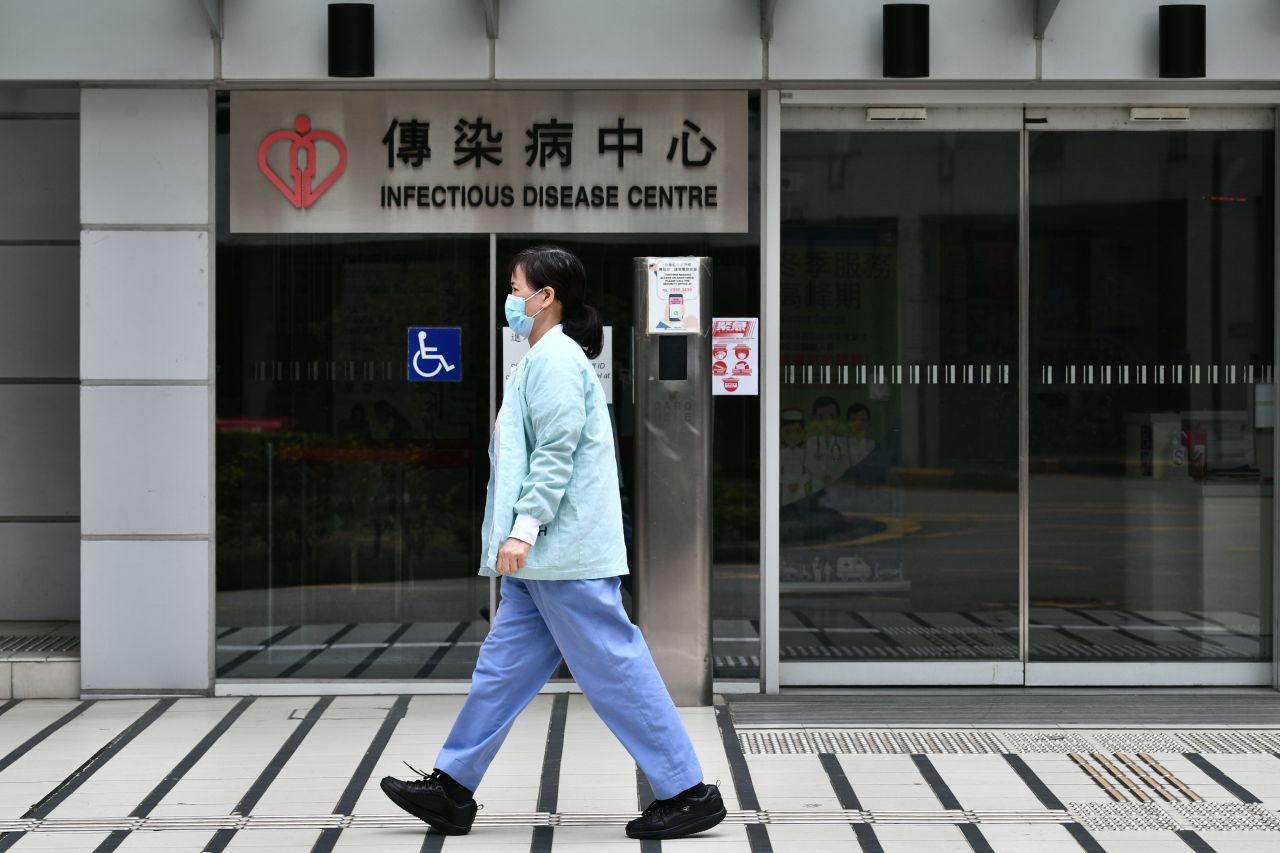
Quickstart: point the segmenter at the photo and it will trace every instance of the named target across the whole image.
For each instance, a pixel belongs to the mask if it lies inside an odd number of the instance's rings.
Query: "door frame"
[[[1173,662],[1033,662],[1029,653],[1029,556],[1030,232],[1029,141],[1031,132],[1098,130],[1142,132],[1156,130],[1275,129],[1280,93],[1242,90],[1185,90],[1132,88],[1085,91],[1053,90],[775,90],[768,92],[762,110],[764,208],[762,244],[762,330],[765,367],[762,378],[761,565],[761,689],[771,694],[783,687],[933,685],[1082,686],[1280,686],[1280,632],[1275,629],[1280,607],[1280,522],[1280,502],[1272,498],[1272,602],[1272,662],[1177,661]],[[944,131],[1016,131],[1019,135],[1018,477],[1019,651],[1018,661],[784,662],[780,661],[780,464],[781,160],[782,132],[791,130],[913,132]],[[1131,121],[1130,106],[1190,107],[1190,118],[1175,121]],[[925,120],[868,120],[868,107],[926,107]],[[1280,240],[1274,240],[1276,305],[1275,328],[1280,330]],[[1275,199],[1280,199],[1280,137],[1277,133],[1275,168]],[[1273,429],[1273,459],[1280,459],[1280,429]],[[1280,364],[1280,334],[1276,334],[1273,364]]]

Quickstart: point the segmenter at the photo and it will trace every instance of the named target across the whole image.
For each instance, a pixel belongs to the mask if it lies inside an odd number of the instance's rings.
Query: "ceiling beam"
[[[485,17],[486,30],[488,38],[496,40],[499,34],[499,0],[481,0]]]
[[[1042,40],[1050,20],[1059,4],[1059,0],[1034,0],[1034,38]]]
[[[762,39],[767,40],[771,40],[773,33],[773,21],[777,0],[760,0],[760,34]]]
[[[196,0],[204,12],[208,21],[211,36],[219,38],[223,38],[223,4],[224,0]]]

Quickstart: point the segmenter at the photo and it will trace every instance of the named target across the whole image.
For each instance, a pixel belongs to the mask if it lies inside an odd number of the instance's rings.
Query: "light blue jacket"
[[[599,379],[580,346],[557,326],[547,331],[516,366],[507,382],[489,449],[490,473],[483,526],[481,576],[499,576],[494,568],[498,551],[512,534],[518,518],[541,526],[523,567],[514,577],[534,580],[599,578],[628,574],[612,425]]]

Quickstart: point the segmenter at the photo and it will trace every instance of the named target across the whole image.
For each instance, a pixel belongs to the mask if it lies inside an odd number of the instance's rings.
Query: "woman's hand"
[[[499,551],[496,560],[496,570],[502,575],[512,575],[524,568],[526,557],[532,546],[524,541],[514,538],[509,538]]]

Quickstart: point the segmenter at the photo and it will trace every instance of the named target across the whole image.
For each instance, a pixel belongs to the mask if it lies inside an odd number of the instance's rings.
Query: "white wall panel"
[[[79,525],[75,522],[60,523],[0,523],[0,620],[74,621],[80,619],[80,593],[79,574],[80,542]]]
[[[1159,0],[1068,0],[1059,4],[1046,33],[1042,66],[1045,79],[1159,79]],[[1206,6],[1206,79],[1263,79],[1280,77],[1280,55],[1274,47],[1280,36],[1280,5],[1272,0],[1214,0]]]
[[[82,532],[86,535],[209,534],[209,387],[81,386],[81,508]]]
[[[786,0],[777,4],[769,60],[770,78],[779,80],[846,79],[883,79],[883,3],[864,0]],[[1031,0],[934,0],[930,4],[930,79],[1033,79],[1036,65]]]
[[[86,231],[82,234],[80,304],[80,375],[85,379],[147,379],[200,380],[209,378],[208,332],[209,328],[209,274],[208,235],[204,232],[172,231]]]
[[[0,120],[0,240],[75,240],[78,236],[77,200],[79,181],[79,143],[78,122],[69,119],[39,120]]]
[[[375,7],[375,74],[377,79],[487,79],[489,75],[489,46],[481,3],[476,0],[380,0]],[[225,8],[225,37],[222,58],[223,77],[230,80],[327,79],[327,0],[272,0],[268,2],[228,1]]]
[[[209,138],[209,93],[205,90],[178,89],[166,90],[85,89],[81,97],[81,165],[80,222],[95,224],[208,224]]]
[[[78,476],[78,388],[73,385],[38,385],[12,384],[0,386],[0,515],[17,516],[75,516],[79,511]]]
[[[762,44],[759,34],[759,3],[740,0],[644,0],[540,0],[536,2],[508,2],[501,4],[500,35],[496,47],[496,75],[503,79],[582,79],[586,80],[637,79],[759,79],[762,74]]]
[[[79,376],[79,246],[0,246],[0,378],[73,378]]]
[[[86,602],[81,623],[81,683],[84,690],[143,689],[208,689],[210,682],[210,544],[206,541],[86,541],[81,544],[81,598]]]
[[[54,80],[211,79],[213,74],[213,47],[207,18],[198,0],[5,0],[0,6],[0,80]]]

